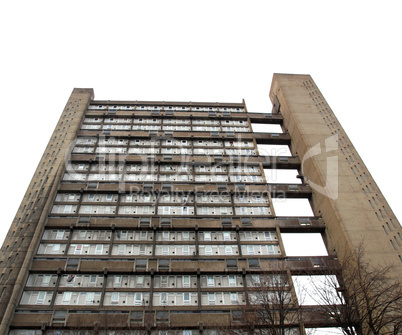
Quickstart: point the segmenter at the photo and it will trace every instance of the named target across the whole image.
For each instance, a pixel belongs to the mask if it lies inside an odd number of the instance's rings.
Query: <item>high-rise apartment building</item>
[[[309,75],[274,75],[270,95],[273,105],[272,113],[250,113],[244,103],[155,102],[137,101],[96,101],[92,89],[74,89],[69,99],[29,186],[1,250],[0,269],[0,334],[24,335],[41,334],[162,334],[215,334],[220,328],[241,328],[244,308],[259,302],[256,286],[263,278],[286,278],[284,286],[289,300],[299,306],[291,281],[293,275],[320,273],[364,242],[366,255],[374,264],[386,261],[400,271],[402,262],[402,231],[399,223],[338,121]],[[329,256],[289,257],[285,251],[281,235],[287,232],[299,233],[303,249],[303,233],[321,233]],[[274,198],[309,199],[314,215],[299,217],[277,216],[272,202]],[[334,325],[331,321],[306,310],[302,317],[287,319],[288,334],[302,334],[307,328]],[[273,172],[297,170],[293,179],[278,183]],[[252,124],[266,124],[266,132],[253,132]]]

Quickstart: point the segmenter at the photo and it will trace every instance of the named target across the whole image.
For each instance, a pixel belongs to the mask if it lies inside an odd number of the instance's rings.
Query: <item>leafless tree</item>
[[[292,328],[299,323],[299,309],[297,303],[292,297],[292,291],[293,287],[292,282],[289,278],[287,273],[279,274],[267,274],[253,275],[248,282],[248,303],[241,309],[235,313],[236,317],[232,325],[233,329],[220,330],[220,334],[263,335],[288,335],[292,333]]]
[[[402,332],[402,292],[400,279],[394,277],[394,268],[388,265],[374,266],[365,259],[364,247],[360,246],[353,255],[349,255],[340,264],[339,269],[331,269],[318,277],[311,277],[311,290],[306,293],[319,304],[322,311],[340,326],[345,335],[378,335],[383,334],[396,335]],[[332,275],[337,272],[338,276]]]

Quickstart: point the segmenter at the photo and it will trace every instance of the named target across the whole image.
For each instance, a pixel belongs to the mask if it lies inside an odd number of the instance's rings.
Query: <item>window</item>
[[[212,246],[208,245],[206,245],[205,248],[205,254],[208,255],[212,255]]]
[[[118,253],[119,255],[123,255],[125,254],[126,246],[127,245],[121,244],[120,244],[118,249]]]
[[[56,254],[60,253],[60,244],[55,244],[52,246],[52,250],[51,252],[52,254]]]
[[[183,233],[182,231],[182,236],[183,240],[189,240],[189,232],[185,231]]]
[[[75,249],[74,254],[80,254],[82,253],[83,245],[81,244],[79,244],[75,246]]]
[[[207,286],[210,287],[214,287],[214,277],[212,276],[207,276]]]
[[[56,239],[58,240],[63,239],[64,233],[64,231],[62,230],[58,230],[56,234]]]
[[[96,286],[97,278],[97,276],[95,275],[91,275],[89,279],[89,286]]]
[[[143,304],[143,300],[142,293],[135,293],[134,305],[137,306],[141,305]]]
[[[252,268],[258,268],[260,267],[259,262],[259,260],[257,259],[253,259],[249,258],[248,261],[249,267]]]
[[[229,276],[229,286],[233,287],[236,286],[236,277],[234,276]]]
[[[190,287],[190,276],[183,276],[183,287]]]
[[[42,282],[42,286],[49,286],[50,281],[51,277],[51,275],[44,275],[43,278]]]
[[[215,293],[208,293],[208,304],[211,305],[215,305]]]
[[[43,304],[46,297],[46,292],[39,292],[38,295],[36,302],[36,304]]]
[[[260,278],[260,276],[258,275],[253,275],[251,276],[253,284],[255,285],[259,285],[261,283]]]
[[[182,248],[183,255],[189,255],[189,245],[183,245],[183,250]]]
[[[95,293],[93,292],[87,292],[86,295],[85,304],[87,305],[91,305],[95,303],[94,297],[95,299]]]
[[[98,255],[102,255],[103,253],[103,245],[99,244],[96,245],[95,254]]]
[[[160,259],[159,262],[159,270],[169,270],[170,268],[170,260],[166,259]]]
[[[121,287],[122,276],[114,276],[113,285],[113,287]]]
[[[72,211],[72,205],[65,205],[64,209],[64,213],[71,213]]]
[[[190,303],[190,293],[186,292],[184,293],[183,294],[183,301],[184,305],[189,305]]]
[[[144,276],[137,276],[136,279],[136,287],[142,287],[144,283]]]
[[[162,248],[162,255],[168,255],[169,253],[169,246],[165,245],[163,245]]]
[[[254,255],[254,246],[250,245],[247,246],[247,251],[249,255]]]
[[[225,232],[223,233],[224,237],[225,242],[226,241],[230,241],[231,240],[231,236],[230,232]]]
[[[167,305],[167,293],[160,293],[160,304],[163,305]]]
[[[148,262],[147,259],[137,259],[136,262],[136,271],[146,271]]]
[[[117,292],[113,292],[111,295],[111,304],[118,304],[119,302],[119,293]]]
[[[204,240],[207,241],[211,241],[211,232],[204,232]]]
[[[237,262],[237,260],[233,259],[228,259],[227,258],[226,263],[227,268],[236,268],[238,267]]]
[[[230,293],[230,296],[231,304],[237,304],[238,302],[238,298],[237,293]]]
[[[168,276],[161,276],[161,287],[167,287],[168,285]]]
[[[119,232],[118,230],[117,234],[118,232],[118,238],[119,236],[121,240],[127,240],[128,235],[128,231],[123,231]],[[121,246],[120,244],[119,248]]]
[[[232,246],[227,246],[226,245],[225,250],[226,255],[232,255]]]
[[[63,293],[62,304],[69,304],[71,300],[72,294],[72,292],[65,292]]]
[[[141,311],[132,311],[131,314],[131,321],[134,322],[142,322],[143,320],[143,312]]]

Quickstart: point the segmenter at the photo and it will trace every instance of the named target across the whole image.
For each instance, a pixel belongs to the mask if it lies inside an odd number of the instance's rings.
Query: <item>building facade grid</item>
[[[2,248],[0,287],[2,330],[14,335],[49,334],[108,334],[112,332],[128,334],[159,334],[176,332],[182,334],[216,334],[223,328],[242,328],[238,317],[247,307],[256,303],[256,285],[266,278],[286,278],[286,290],[296,309],[300,308],[292,282],[292,275],[317,273],[337,262],[341,241],[336,223],[328,227],[331,212],[306,180],[317,171],[310,167],[302,171],[303,148],[292,123],[295,114],[288,114],[287,97],[281,97],[280,87],[286,90],[288,76],[283,75],[274,80],[270,95],[274,105],[272,113],[249,113],[244,103],[209,103],[114,101],[95,101],[91,89],[74,89],[41,160]],[[400,226],[311,79],[296,76],[298,90],[306,90],[304,99],[311,99],[318,109],[315,113],[326,125],[331,136],[339,136],[340,154],[344,158],[378,220],[390,244],[400,259]],[[281,236],[283,232],[314,232],[322,234],[330,256],[314,257],[287,257]],[[280,217],[275,214],[272,198],[304,198],[311,202],[315,214],[307,217]],[[303,334],[306,328],[332,324],[329,319],[305,318],[287,323],[288,334]],[[267,173],[273,169],[298,169],[298,178],[291,183],[276,183]],[[253,124],[280,125],[280,132],[253,132]],[[288,155],[277,148],[286,148]]]

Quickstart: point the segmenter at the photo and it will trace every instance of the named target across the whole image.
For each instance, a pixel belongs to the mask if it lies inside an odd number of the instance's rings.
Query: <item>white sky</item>
[[[326,250],[325,245],[322,239],[321,234],[317,233],[280,233],[285,247],[286,256],[327,256],[328,254]]]
[[[0,42],[1,48],[0,77],[2,109],[2,127],[0,142],[3,160],[0,168],[3,179],[0,203],[2,216],[1,221],[0,242],[7,231],[57,121],[71,92],[74,87],[93,87],[97,99],[239,102],[244,98],[250,112],[270,112],[271,106],[268,95],[273,73],[299,73],[311,75],[329,103],[368,167],[397,216],[402,217],[402,210],[398,202],[398,194],[402,186],[399,165],[393,161],[400,156],[395,149],[400,145],[401,93],[400,79],[402,75],[400,37],[402,29],[399,1],[286,1],[224,1],[99,1],[3,1],[0,5]]]

